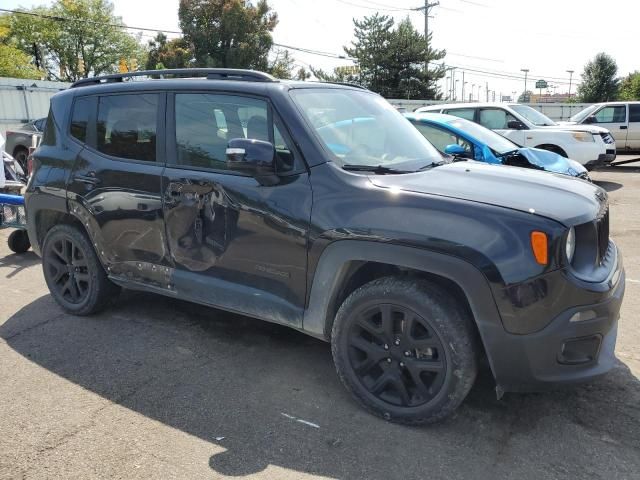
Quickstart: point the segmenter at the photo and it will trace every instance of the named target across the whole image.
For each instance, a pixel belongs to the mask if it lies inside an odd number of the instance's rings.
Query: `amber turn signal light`
[[[531,247],[535,258],[537,263],[541,265],[548,265],[548,239],[547,235],[543,232],[539,231],[532,231],[530,236],[531,240]]]

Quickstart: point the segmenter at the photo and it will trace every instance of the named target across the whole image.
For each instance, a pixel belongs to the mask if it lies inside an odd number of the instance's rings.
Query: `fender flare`
[[[303,320],[303,331],[316,337],[330,341],[330,327],[333,321],[331,317],[332,306],[341,286],[345,282],[350,263],[354,261],[374,262],[412,269],[440,276],[449,279],[458,285],[466,296],[492,369],[495,376],[493,353],[500,343],[504,342],[506,333],[503,327],[501,317],[488,281],[481,271],[467,261],[442,253],[400,245],[371,241],[349,240],[341,240],[329,244],[324,250],[318,262],[311,287],[308,304]]]

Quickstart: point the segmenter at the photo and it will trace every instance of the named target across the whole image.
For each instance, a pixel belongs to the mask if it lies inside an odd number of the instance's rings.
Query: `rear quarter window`
[[[85,144],[87,140],[87,129],[92,110],[95,106],[95,97],[78,97],[73,104],[73,109],[71,118],[70,131],[71,136]]]

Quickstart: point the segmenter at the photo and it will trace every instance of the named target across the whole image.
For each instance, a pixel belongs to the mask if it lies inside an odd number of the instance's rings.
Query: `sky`
[[[640,2],[628,0],[609,0],[605,3],[594,0],[539,0],[535,2],[516,0],[440,0],[440,5],[432,8],[428,26],[433,35],[432,46],[447,49],[446,65],[457,67],[455,74],[458,100],[462,93],[462,70],[466,84],[465,99],[473,91],[473,97],[485,99],[487,83],[490,91],[505,95],[520,94],[524,88],[524,75],[520,69],[529,69],[527,86],[530,91],[537,79],[545,79],[551,85],[550,92],[565,93],[569,87],[569,70],[574,70],[572,92],[574,92],[585,64],[602,50],[616,58],[621,76],[640,68],[640,58],[637,53],[637,19],[640,14]],[[424,5],[424,0],[269,0],[269,4],[278,14],[279,22],[274,32],[274,42],[343,56],[343,46],[349,45],[353,37],[353,18],[361,18],[379,11],[400,20],[408,15],[418,30],[424,31],[424,14],[410,9]],[[174,30],[178,30],[178,0],[113,0],[115,11],[128,26]],[[292,51],[297,66],[312,66],[329,70],[337,66],[354,64],[349,60]],[[2,8],[28,7],[52,3],[45,0],[1,0]],[[443,80],[442,89],[449,89]]]

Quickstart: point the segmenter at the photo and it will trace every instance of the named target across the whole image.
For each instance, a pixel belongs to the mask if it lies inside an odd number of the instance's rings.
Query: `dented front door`
[[[311,207],[311,188],[306,170],[282,176],[276,184],[264,185],[254,178],[227,171],[224,153],[231,138],[273,138],[270,113],[266,101],[238,96],[184,93],[172,96],[169,118],[176,118],[172,124],[163,187],[164,216],[167,240],[175,268],[172,278],[172,287],[181,297],[276,322],[300,326],[306,291],[306,259],[308,230]]]

